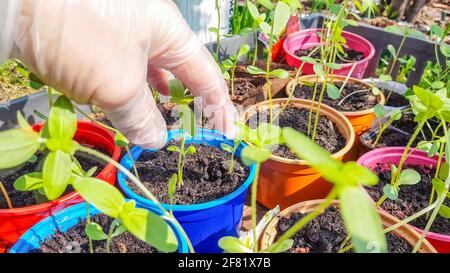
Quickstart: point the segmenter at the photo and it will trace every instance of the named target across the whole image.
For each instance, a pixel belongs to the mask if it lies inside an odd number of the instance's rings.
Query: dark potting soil
[[[89,241],[85,231],[86,223],[86,219],[82,220],[80,219],[78,223],[64,232],[57,230],[51,238],[46,238],[44,242],[41,243],[40,247],[31,252],[38,253],[89,253]],[[127,231],[125,233],[113,238],[110,247],[112,253],[157,253],[158,251],[146,243],[140,240]],[[103,214],[99,214],[91,217],[91,222],[94,222],[100,225],[105,233],[107,234],[113,219]],[[93,241],[93,247],[94,253],[106,253],[106,240],[101,241]]]
[[[196,148],[197,152],[192,155],[187,155],[185,166],[183,172],[183,185],[176,189],[174,204],[186,205],[207,202],[220,198],[234,191],[244,183],[250,171],[235,157],[233,174],[229,176],[229,166],[231,155],[221,149],[203,144],[193,144]],[[178,153],[167,151],[167,147],[171,145],[180,145],[179,141],[171,141],[166,147],[154,152],[148,152],[144,151],[136,163],[137,168],[142,182],[156,197],[161,203],[169,203],[168,194],[168,182],[172,175],[178,171]],[[128,186],[135,192],[140,195],[145,196],[137,187],[134,183],[128,182]],[[185,148],[190,147],[187,142]]]
[[[406,146],[415,130],[418,124],[414,120],[414,115],[409,112],[403,114],[401,119],[397,121],[393,122],[392,126],[402,131],[390,129],[385,130],[381,136],[379,141],[376,147],[385,147],[402,146]],[[422,130],[413,142],[413,147],[417,146],[419,142],[425,139],[430,140],[432,135],[431,130],[425,125]],[[433,131],[437,128],[438,123],[434,120],[430,120],[429,123]],[[378,133],[374,133],[371,137],[371,144],[375,141]],[[438,131],[437,135],[441,137],[444,133],[441,127]]]
[[[287,252],[292,253],[336,253],[339,251],[341,243],[344,241],[347,235],[345,229],[344,224],[339,212],[338,208],[332,206],[328,208],[321,214],[310,222],[293,236],[294,244]],[[388,233],[386,237],[388,245],[388,251],[391,253],[408,253],[412,252],[413,248],[405,239],[397,236],[393,233]],[[277,232],[279,237],[292,226],[306,215],[298,212],[290,215],[290,217],[282,217],[278,223],[277,228]],[[348,252],[353,252],[352,250]]]
[[[46,197],[36,191],[26,191],[24,192],[15,190],[14,183],[17,179],[23,175],[33,172],[41,170],[43,163],[43,153],[36,153],[38,160],[33,163],[29,162],[25,163],[22,167],[12,174],[6,174],[0,173],[0,179],[7,191],[13,207],[18,208],[30,206],[48,202]],[[88,154],[77,152],[75,155],[83,169],[83,170],[87,171],[93,167],[97,167],[94,176],[98,175],[106,165],[103,161],[99,160]],[[7,209],[8,207],[7,203],[3,194],[0,193],[0,209]],[[65,191],[64,195],[74,191],[70,186]],[[95,149],[103,153],[108,154],[108,152],[103,151],[100,149]]]
[[[341,96],[337,99],[332,99],[328,96],[326,90],[324,94],[323,103],[332,107],[339,111],[350,112],[359,111],[373,108],[378,103],[377,99],[367,87],[363,85],[355,83],[347,83],[342,91]],[[299,98],[312,100],[314,92],[314,86],[298,85],[294,91],[294,97]],[[319,83],[315,100],[317,101],[323,85]],[[335,85],[339,90],[343,83],[335,83]],[[351,95],[347,97],[350,93]]]
[[[346,144],[346,140],[339,130],[336,124],[323,115],[319,117],[315,142],[322,147],[331,153],[335,153],[341,150]],[[308,130],[309,110],[304,108],[299,108],[291,106],[287,106],[280,116],[278,113],[281,108],[277,107],[273,109],[273,116],[279,116],[273,123],[283,128],[286,127],[291,127],[299,131],[304,134],[307,134]],[[254,129],[261,123],[269,121],[269,110],[263,110],[252,116],[250,118],[248,122],[249,126]],[[288,147],[284,145],[276,145],[273,150],[273,154],[288,159],[297,159],[297,157],[294,153],[290,151]],[[312,128],[316,116],[314,112],[312,114]]]
[[[178,115],[174,114],[173,110],[176,105],[172,103],[158,103],[157,106],[158,109],[161,113],[168,126],[170,126],[174,124],[178,119]]]
[[[386,90],[383,89],[382,91],[385,96],[386,99],[385,106],[396,107],[401,107],[409,105],[409,101],[402,95],[395,92],[390,91]]]
[[[363,52],[362,51],[358,51],[350,48],[345,48],[344,46],[344,50],[345,54],[342,59],[338,57],[336,58],[335,62],[339,64],[351,63],[359,61],[364,59],[365,57]],[[313,48],[301,49],[300,49],[294,52],[295,55],[299,57],[308,56],[309,56],[312,51],[316,49],[316,47],[311,47]],[[320,49],[317,49],[310,57],[314,58],[315,59],[320,59],[321,57],[321,53]]]
[[[398,200],[393,200],[387,199],[380,207],[399,219],[404,219],[418,212],[428,206],[432,188],[432,178],[434,177],[436,169],[431,166],[407,165],[402,169],[406,169],[410,168],[415,170],[421,174],[421,181],[415,185],[409,185],[400,187]],[[381,181],[375,186],[366,188],[373,200],[378,201],[383,194],[383,188],[391,179],[390,164],[378,164],[375,170]],[[446,219],[438,215],[435,220],[430,230],[441,234],[450,235],[450,219]],[[424,216],[414,220],[410,224],[419,228],[424,228],[428,219]],[[450,207],[450,200],[448,197],[443,204]]]
[[[236,106],[239,105],[248,106],[256,103],[257,101],[256,97],[264,91],[263,87],[267,83],[264,77],[253,76],[245,78],[238,78],[234,80],[234,94],[232,94],[232,86],[230,81],[227,82],[228,84],[230,95],[232,101]]]

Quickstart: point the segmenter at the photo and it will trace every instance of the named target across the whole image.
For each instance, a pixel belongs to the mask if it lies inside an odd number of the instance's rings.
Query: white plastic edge
[[[14,42],[13,37],[14,32],[16,31],[18,14],[19,13],[22,2],[21,0],[0,0],[0,64],[9,58],[12,48]]]

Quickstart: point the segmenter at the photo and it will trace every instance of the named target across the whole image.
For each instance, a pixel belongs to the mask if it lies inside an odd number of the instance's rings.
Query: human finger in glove
[[[25,64],[48,85],[54,87],[76,102],[84,104],[92,103],[100,106],[112,123],[134,143],[145,148],[159,148],[165,145],[167,137],[166,123],[158,109],[149,89],[149,82],[164,94],[168,93],[168,71],[177,77],[192,91],[193,95],[201,97],[206,112],[212,114],[212,122],[215,128],[233,138],[237,113],[228,95],[228,89],[218,67],[209,53],[189,28],[173,1],[168,0],[29,0],[0,0],[0,62],[11,57],[19,59]]]

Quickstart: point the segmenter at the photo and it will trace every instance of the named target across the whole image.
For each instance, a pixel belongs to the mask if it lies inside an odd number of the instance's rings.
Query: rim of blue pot
[[[170,206],[170,204],[161,203],[162,207],[167,210],[180,211],[190,211],[207,209],[221,205],[235,198],[247,190],[253,181],[256,173],[256,164],[253,164],[249,167],[250,171],[248,176],[244,183],[239,188],[225,196],[218,199],[207,202],[187,205],[176,205]],[[233,140],[227,138],[221,133],[215,130],[202,128],[198,128],[194,139],[190,138],[185,139],[187,144],[194,140],[198,140],[208,144],[208,139],[204,139],[205,134],[206,135],[215,139],[232,146],[234,145]],[[126,194],[128,198],[135,199],[139,203],[147,206],[156,207],[156,204],[152,201],[137,194],[129,188],[126,182],[126,176],[123,172],[119,171],[117,176],[118,184],[122,191]],[[134,160],[136,161],[144,151],[154,152],[159,149],[146,149],[136,146],[131,149],[131,154]],[[123,166],[129,170],[132,168],[128,155],[124,155],[120,163]],[[168,131],[168,141],[180,135],[181,131],[180,129]],[[242,149],[248,146],[242,141],[236,152],[240,159]]]
[[[74,214],[79,210],[85,210],[86,203],[82,201],[82,203],[71,206],[62,210],[43,219],[31,227],[28,231],[23,234],[11,248],[8,253],[25,253],[19,250],[25,242],[34,246],[34,243],[30,243],[30,240],[28,239],[37,234],[39,230],[43,229],[48,226],[53,225],[56,229],[60,225],[56,223],[56,219],[60,219]],[[170,226],[173,230],[179,243],[178,250],[179,253],[189,253],[188,243],[179,230],[179,229],[169,222],[168,222]],[[91,216],[98,215],[96,214],[102,213],[92,205],[89,203],[89,208]],[[46,234],[44,240],[54,235],[54,229],[52,234]],[[158,211],[154,211],[148,208],[144,208],[149,210],[157,214],[158,214]],[[142,208],[139,204],[135,205]],[[84,211],[84,217],[86,216]],[[78,218],[83,217],[82,215]],[[128,202],[130,199],[127,199]]]

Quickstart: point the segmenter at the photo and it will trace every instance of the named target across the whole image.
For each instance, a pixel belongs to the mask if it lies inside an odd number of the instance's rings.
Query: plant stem
[[[272,121],[273,115],[273,110],[272,95],[271,88],[270,73],[270,69],[272,54],[273,41],[271,35],[269,38],[269,48],[267,60],[266,65],[266,74],[265,74],[267,90],[269,99],[269,120]],[[272,22],[272,29],[271,33],[273,33],[273,29],[274,27]]]
[[[51,109],[53,105],[53,88],[49,86],[47,86],[47,93],[48,97],[49,109]]]
[[[255,46],[253,59],[252,66],[255,66],[258,56],[258,31],[255,31],[254,34],[254,40]]]
[[[218,18],[217,23],[218,23],[217,27],[216,44],[216,49],[217,61],[219,61],[220,45],[220,38],[221,20],[221,16],[220,11],[219,0],[215,0],[215,6]]]
[[[183,173],[185,158],[185,144],[186,138],[184,134],[183,136],[181,142],[178,160],[178,187],[181,187],[183,184]]]
[[[167,211],[150,191],[130,172],[123,166],[114,160],[110,157],[99,152],[95,150],[84,146],[80,146],[78,150],[92,155],[106,162],[111,164],[126,175],[145,195],[149,199],[154,202],[158,209],[164,214],[163,218],[173,223],[178,230],[180,231],[182,236],[186,239],[189,249],[191,253],[196,253],[189,238],[183,228],[179,223],[176,218]]]
[[[9,209],[13,209],[13,206],[9,196],[2,182],[0,180],[0,190],[1,190],[3,194]]]
[[[295,224],[286,231],[278,240],[275,244],[274,248],[277,248],[280,244],[289,239],[302,228],[319,215],[327,208],[332,204],[334,200],[337,195],[337,190],[335,186],[328,195],[324,202],[319,205],[316,209],[301,219]]]
[[[86,206],[86,214],[87,224],[89,225],[91,224],[91,220],[89,207],[89,203],[87,202],[85,202]],[[90,253],[94,253],[93,248],[93,244],[92,240],[88,235],[89,245],[89,249]]]
[[[390,77],[392,73],[396,63],[398,59],[403,46],[406,40],[407,36],[408,35],[404,35],[402,39],[398,49],[395,56],[394,57],[393,62],[390,68],[388,75],[390,75]]]
[[[232,68],[231,75],[231,96],[233,99],[234,95],[234,89],[235,91],[234,87],[235,73],[237,63],[234,63]]]
[[[314,104],[317,95],[318,83],[318,77],[316,77],[316,81],[314,87],[312,99],[311,101],[311,105],[309,110],[308,123],[308,130],[307,135],[310,136],[311,136],[311,132],[312,116]]]
[[[136,177],[140,180],[141,180],[139,175],[137,169],[135,162],[135,161],[132,156],[129,146],[130,145],[126,145],[125,148],[125,149],[130,160],[131,161],[133,170]]]
[[[346,100],[350,97],[356,94],[363,93],[370,91],[371,90],[365,89],[364,90],[360,90],[353,92],[349,94],[348,94],[339,101],[337,105],[339,106]]]
[[[373,144],[373,147],[376,147],[378,143],[381,138],[382,135],[386,129],[390,127],[393,122],[392,116],[391,119],[390,119],[384,124],[381,127],[377,136]]]
[[[107,238],[106,243],[105,250],[106,248],[106,253],[111,253],[110,245],[113,238],[112,239],[112,235],[116,227],[117,221],[118,223],[117,219],[114,219],[109,228],[108,235],[108,240]]]
[[[258,253],[258,249],[257,232],[256,228],[257,224],[256,211],[256,207],[257,187],[260,169],[260,163],[257,163],[256,166],[255,176],[252,184],[251,201],[251,207],[252,211],[251,212],[252,216],[252,220],[253,240],[253,251],[254,253]]]

